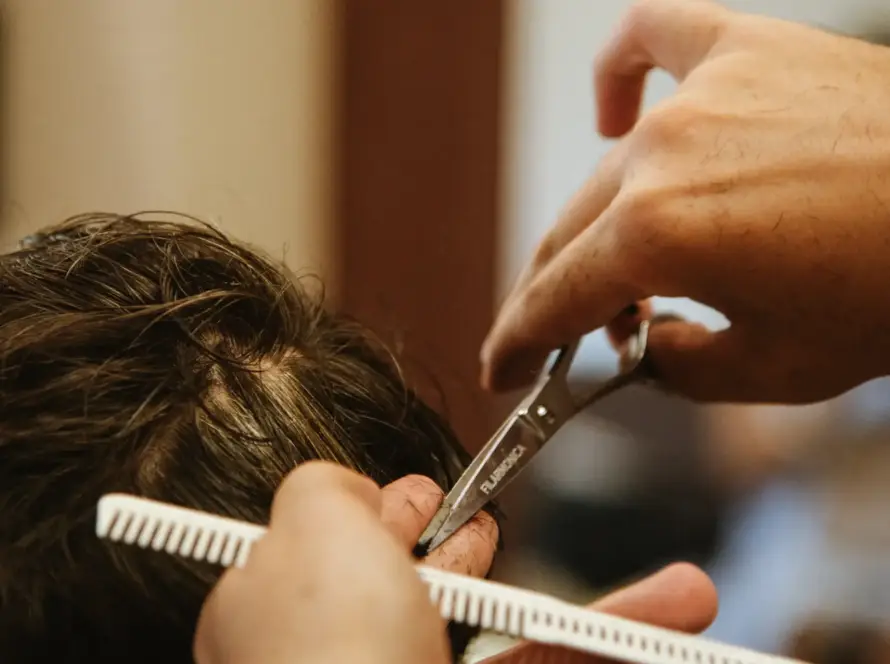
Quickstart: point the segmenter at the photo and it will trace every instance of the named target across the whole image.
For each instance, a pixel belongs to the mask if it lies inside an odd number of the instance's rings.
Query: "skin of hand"
[[[293,662],[377,664],[415,664],[419,661],[440,664],[451,662],[442,621],[415,571],[410,549],[381,522],[386,495],[370,480],[333,464],[314,462],[299,466],[282,484],[275,497],[268,533],[255,544],[245,568],[227,570],[204,605],[195,637],[195,660],[200,664],[289,664]]]
[[[430,522],[444,499],[444,493],[434,481],[426,477],[413,475],[399,479],[383,488],[382,495],[381,517],[384,523],[396,537],[405,550],[411,551],[426,527]],[[426,565],[447,571],[483,578],[491,567],[498,542],[499,533],[496,521],[488,513],[480,512],[438,547],[427,555],[421,562]]]
[[[501,391],[527,384],[550,350],[611,322],[613,342],[621,345],[630,318],[650,315],[647,297],[688,297],[723,312],[731,327],[714,333],[694,323],[672,322],[653,326],[649,348],[663,386],[697,401],[809,403],[835,396],[869,379],[890,373],[890,315],[885,286],[890,267],[890,49],[780,20],[734,12],[708,0],[644,0],[633,5],[595,62],[595,80],[599,133],[619,140],[556,221],[505,303],[482,349],[483,385]],[[668,71],[678,82],[677,92],[639,117],[646,73],[655,67]],[[615,319],[632,302],[640,309]]]
[[[283,484],[276,495],[269,532],[256,546],[245,568],[228,570],[205,603],[196,632],[195,657],[198,664],[273,664],[293,661],[374,663],[423,661],[432,664],[449,662],[442,624],[413,568],[409,552],[442,501],[442,491],[431,479],[410,475],[380,489],[369,480],[332,464],[316,462],[302,465]],[[706,575],[693,566],[678,563],[593,605],[594,609],[673,629],[694,632],[704,629],[716,615],[716,592]],[[477,576],[488,573],[499,536],[494,519],[483,512],[422,561],[441,569]],[[531,664],[559,654],[567,664],[594,663],[600,661],[588,655],[537,644],[523,644],[485,662],[505,664]]]
[[[717,594],[712,582],[700,569],[688,564],[674,564],[648,578],[610,595],[592,605],[592,609],[671,629],[694,633],[700,632],[712,622],[717,610]],[[429,478],[409,475],[383,488],[381,513],[384,521],[406,549],[410,551],[439,506],[444,496],[440,488]],[[480,577],[488,572],[495,552],[498,536],[497,524],[488,514],[481,513],[447,540],[424,560],[425,564],[449,571]],[[530,643],[520,645],[494,657],[485,660],[486,664],[533,664],[537,662],[559,662],[563,664],[595,664],[603,661],[593,656],[556,647]]]

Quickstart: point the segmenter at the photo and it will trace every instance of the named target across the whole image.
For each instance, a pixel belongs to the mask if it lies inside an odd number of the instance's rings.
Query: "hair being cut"
[[[95,214],[75,218],[29,239],[20,250],[0,257],[0,642],[0,662],[189,662],[194,625],[202,602],[221,571],[210,565],[99,541],[92,530],[96,502],[105,492],[127,492],[257,523],[266,523],[274,492],[285,475],[299,463],[319,458],[348,466],[384,485],[406,474],[426,474],[447,490],[468,461],[447,423],[406,386],[388,351],[357,323],[326,310],[320,297],[277,265],[204,224],[180,218]],[[461,650],[469,634],[463,633],[454,641]]]

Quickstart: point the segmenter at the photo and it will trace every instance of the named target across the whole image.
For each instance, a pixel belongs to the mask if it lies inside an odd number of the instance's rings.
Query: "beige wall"
[[[175,209],[211,219],[238,236],[281,256],[284,249],[291,267],[320,269],[327,274],[331,247],[331,139],[334,3],[322,0],[3,0],[2,79],[0,207],[0,238],[5,246],[28,230],[82,211],[101,210],[131,212],[143,209]]]

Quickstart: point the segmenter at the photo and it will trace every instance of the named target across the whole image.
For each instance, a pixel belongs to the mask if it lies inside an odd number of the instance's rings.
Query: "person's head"
[[[201,223],[98,214],[76,218],[27,240],[20,250],[0,258],[0,661],[189,662],[194,625],[201,603],[221,571],[213,566],[97,540],[93,523],[97,499],[106,492],[128,492],[257,523],[266,522],[273,495],[282,478],[299,463],[314,459],[330,460],[358,470],[382,485],[411,473],[429,476],[446,489],[455,481],[468,459],[449,426],[405,385],[393,359],[374,337],[353,321],[326,311],[320,297],[275,264]]]

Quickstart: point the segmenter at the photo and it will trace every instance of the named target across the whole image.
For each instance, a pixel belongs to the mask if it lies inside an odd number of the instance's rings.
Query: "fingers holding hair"
[[[280,524],[299,523],[306,513],[303,508],[310,500],[317,508],[312,513],[317,517],[322,512],[333,518],[346,507],[353,509],[357,504],[373,512],[407,552],[411,550],[440,505],[444,496],[443,491],[432,479],[415,475],[403,477],[381,489],[369,478],[334,464],[323,462],[309,462],[300,466],[287,477],[276,494],[272,509],[271,523]],[[488,514],[480,513],[426,558],[425,563],[445,570],[476,576],[484,576],[490,568],[498,540],[498,529],[495,520]]]
[[[407,550],[413,549],[423,531],[432,519],[442,502],[444,494],[440,487],[429,478],[414,475],[401,478],[383,488],[381,515],[385,523]],[[424,559],[424,564],[448,571],[479,577],[485,576],[491,567],[499,536],[497,523],[491,515],[482,511]]]
[[[426,527],[430,522],[441,504],[445,493],[432,479],[418,475],[410,475],[401,478],[383,487],[381,495],[382,502],[381,517],[385,525],[397,538],[402,546],[407,550],[412,550]]]

